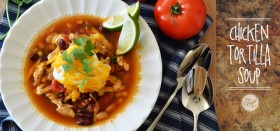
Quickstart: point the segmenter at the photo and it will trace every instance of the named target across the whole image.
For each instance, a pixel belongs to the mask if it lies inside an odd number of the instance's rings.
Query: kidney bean
[[[85,115],[85,113],[83,112],[77,112],[76,115],[77,118],[84,117]]]
[[[78,118],[93,118],[93,114],[91,112],[81,111],[83,112],[78,112],[77,115]]]
[[[79,125],[83,125],[83,126],[87,125],[91,125],[93,122],[93,118],[79,118],[76,123]]]
[[[77,120],[77,124],[82,125],[91,125],[93,122],[93,113],[85,111],[80,111],[82,112],[77,112],[76,115]]]

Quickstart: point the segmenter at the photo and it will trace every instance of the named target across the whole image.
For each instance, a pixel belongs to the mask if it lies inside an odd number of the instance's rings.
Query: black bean
[[[84,100],[89,98],[89,93],[81,93],[81,98]]]
[[[51,68],[51,63],[49,64],[47,64],[47,68]]]
[[[79,109],[80,101],[78,100],[74,102],[73,103],[74,110],[75,108],[76,110]]]
[[[73,103],[71,99],[70,99],[65,102],[66,104],[73,105]]]
[[[69,47],[68,46],[64,39],[59,39],[58,44],[61,50],[65,50]]]
[[[48,60],[46,55],[42,55],[44,56],[40,57],[40,60],[41,62],[46,61]]]
[[[31,54],[30,59],[32,62],[35,62],[40,58],[38,54],[36,53],[38,52],[35,52]]]
[[[60,96],[61,103],[66,103],[64,101],[65,97],[64,93],[61,93]]]
[[[92,92],[91,94],[94,99],[97,100],[101,98],[98,94],[98,92]]]

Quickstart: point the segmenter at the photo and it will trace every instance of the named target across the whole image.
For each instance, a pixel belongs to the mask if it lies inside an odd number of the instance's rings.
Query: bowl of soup
[[[138,21],[141,29],[139,40],[132,50],[123,55],[116,55],[116,51],[120,32],[116,31],[114,32],[106,30],[102,27],[102,23],[107,19],[128,7],[125,3],[119,0],[82,0],[78,1],[62,0],[45,0],[37,3],[25,12],[14,25],[4,42],[1,52],[0,75],[0,87],[4,103],[8,111],[17,124],[24,130],[35,130],[39,128],[43,130],[136,130],[145,120],[151,111],[157,99],[161,83],[162,67],[161,58],[157,42],[151,30],[142,17]]]

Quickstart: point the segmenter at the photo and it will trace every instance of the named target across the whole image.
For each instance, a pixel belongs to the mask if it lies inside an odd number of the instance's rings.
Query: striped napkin
[[[155,22],[153,12],[155,0],[151,1],[147,0],[142,2],[141,7],[141,15],[149,25],[156,37],[161,53],[163,65],[163,76],[162,80],[161,89],[156,104],[151,113],[144,123],[139,127],[138,131],[145,131],[152,122],[156,117],[161,110],[168,99],[175,89],[177,82],[176,83],[177,70],[184,57],[193,45],[198,44],[201,37],[210,25],[212,23],[212,19],[208,16],[204,26],[201,32],[192,38],[184,41],[176,41],[169,38],[162,33]],[[181,91],[179,91],[161,118],[155,129],[160,131],[164,130],[171,131],[186,131],[193,130],[193,117],[192,112],[184,108],[181,102]],[[218,131],[219,129],[216,116],[214,105],[212,105],[209,109],[201,113],[198,120],[198,130],[207,131]],[[0,130],[6,131],[10,130],[15,131],[19,131],[21,130],[14,122],[7,111],[0,96],[0,116],[1,126]],[[8,26],[6,16],[5,14],[4,17],[0,24],[0,37],[8,30]],[[17,10],[16,6],[13,2],[9,2],[9,8],[10,18],[13,19],[15,18]],[[29,4],[22,7],[21,12],[22,14],[28,8],[39,0],[33,0],[33,2]],[[0,41],[0,48],[2,47],[3,41]],[[132,4],[131,0],[127,4]]]

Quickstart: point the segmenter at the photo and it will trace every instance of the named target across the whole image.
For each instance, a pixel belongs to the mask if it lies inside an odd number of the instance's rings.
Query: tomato
[[[54,92],[65,92],[66,90],[66,89],[62,84],[57,81],[58,80],[53,79],[50,87],[50,90]]]
[[[206,8],[203,0],[158,0],[155,6],[154,11],[155,21],[156,19],[157,24],[162,31],[168,36],[174,39],[179,40],[190,38],[195,35],[199,33],[203,27],[204,24],[206,19]]]

